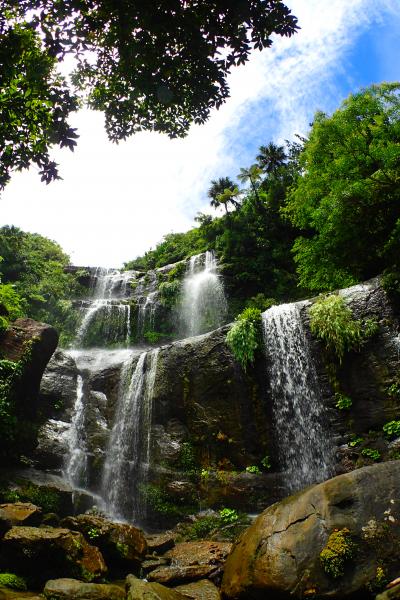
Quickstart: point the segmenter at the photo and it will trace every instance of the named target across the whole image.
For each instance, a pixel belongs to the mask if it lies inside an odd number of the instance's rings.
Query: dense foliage
[[[393,268],[399,262],[400,250],[400,84],[384,84],[373,86],[349,97],[331,117],[318,112],[300,158],[301,173],[291,191],[286,211],[293,224],[302,229],[302,235],[295,241],[294,250],[300,284],[311,290],[329,290],[346,286],[378,274],[388,267]]]
[[[216,249],[224,273],[228,291],[236,312],[249,305],[254,297],[279,300],[294,299],[308,295],[312,291],[331,291],[385,272],[385,289],[400,302],[400,166],[400,84],[383,84],[368,88],[350,96],[332,116],[317,113],[308,138],[301,138],[282,147],[272,143],[260,147],[255,164],[240,170],[237,179],[247,187],[240,190],[232,179],[225,177],[213,180],[207,193],[214,208],[224,207],[226,214],[215,218],[207,214],[199,214],[196,219],[200,226],[186,233],[170,234],[154,249],[125,266],[144,269],[158,267],[209,249]]]
[[[0,165],[0,191],[10,179],[12,170],[28,168],[33,161],[38,166],[42,181],[47,182],[59,177],[56,164],[50,157],[50,148],[52,144],[74,148],[76,135],[75,130],[70,127],[67,122],[69,114],[77,108],[78,102],[67,87],[65,79],[56,72],[57,59],[43,47],[39,35],[33,28],[22,23],[11,25],[7,23],[1,1],[0,6]]]
[[[351,350],[358,350],[364,342],[376,332],[378,327],[376,322],[370,319],[363,322],[355,318],[350,308],[347,306],[343,297],[338,295],[321,296],[309,309],[310,319],[310,326],[311,332],[324,342],[326,348],[335,354],[341,363],[345,353]]]
[[[72,300],[83,292],[76,276],[64,271],[69,262],[69,258],[56,243],[40,235],[24,232],[17,228],[5,226],[0,229],[0,255],[2,259],[0,270],[2,285],[0,285],[0,303],[3,316],[11,320],[23,314],[32,318],[54,325],[62,334],[62,338],[68,338],[73,333],[78,315],[73,306]]]
[[[261,336],[261,310],[254,308],[248,308],[241,312],[237,317],[227,334],[226,341],[232,352],[245,371],[249,363],[253,362],[255,357],[255,353],[260,346]]]
[[[13,169],[26,168],[32,161],[39,165],[42,177],[47,183],[58,176],[57,165],[48,157],[51,144],[73,148],[77,134],[67,123],[70,112],[76,110],[80,99],[85,100],[92,109],[104,111],[109,139],[118,141],[140,130],[156,130],[175,136],[185,135],[191,123],[204,123],[212,108],[220,106],[229,95],[227,76],[233,66],[245,63],[253,49],[261,50],[272,45],[271,33],[290,37],[297,30],[296,19],[280,0],[247,0],[233,2],[166,0],[151,2],[143,0],[0,0],[0,150],[3,159],[0,174],[0,190],[7,182]],[[58,75],[54,66],[71,54],[75,61],[75,70],[71,78],[66,80]]]
[[[302,290],[298,290],[294,263],[291,253],[296,231],[279,213],[284,204],[287,189],[294,181],[301,144],[287,142],[286,149],[272,144],[264,148],[262,167],[254,165],[248,169],[243,169],[239,177],[250,182],[249,187],[239,190],[230,178],[221,178],[212,182],[208,194],[213,207],[226,206],[225,216],[214,218],[210,215],[200,214],[195,218],[200,226],[185,233],[175,233],[166,235],[161,243],[141,257],[124,264],[127,269],[151,269],[212,249],[216,250],[222,267],[231,301],[235,313],[245,306],[253,296],[258,298],[258,307],[264,311],[271,303],[271,298],[280,299],[294,298],[302,294]],[[229,184],[233,195],[228,198]]]

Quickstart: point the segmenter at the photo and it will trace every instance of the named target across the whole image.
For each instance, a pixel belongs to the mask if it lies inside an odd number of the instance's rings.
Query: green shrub
[[[14,286],[11,284],[0,284],[0,333],[6,330],[9,324],[9,322],[23,316],[24,310],[24,302],[15,290]]]
[[[0,573],[0,586],[2,586],[20,591],[27,591],[27,586],[25,581],[23,578],[11,573]]]
[[[246,472],[254,474],[261,474],[261,472],[258,466],[256,465],[253,465],[246,467]]]
[[[161,283],[159,287],[160,303],[165,306],[171,308],[175,306],[178,300],[180,294],[181,288],[181,284],[180,280],[176,279],[174,280]]]
[[[267,298],[264,293],[260,293],[250,298],[246,303],[246,308],[254,308],[259,310],[263,312],[270,308],[270,307],[278,303],[274,298]]]
[[[383,430],[385,434],[388,438],[391,438],[400,437],[400,421],[398,420],[393,420],[383,425]]]
[[[323,341],[327,349],[335,354],[341,363],[345,353],[351,350],[358,350],[365,341],[377,332],[378,326],[376,322],[371,319],[363,321],[354,318],[351,309],[347,307],[343,297],[337,295],[321,296],[309,309],[311,333]]]
[[[377,461],[379,460],[381,456],[379,451],[375,449],[369,448],[366,448],[362,449],[361,453],[364,457],[369,458],[375,461]]]
[[[220,518],[223,524],[226,525],[234,523],[238,521],[240,517],[236,510],[228,508],[224,508],[219,511]]]
[[[387,394],[391,397],[395,399],[400,399],[400,381],[397,381],[390,385],[387,390]]]
[[[151,344],[155,344],[159,342],[164,336],[164,334],[159,332],[153,331],[146,331],[143,335],[144,339]]]
[[[186,267],[186,262],[180,262],[168,272],[168,281],[171,282],[177,280],[181,280],[184,276],[185,275],[187,266]]]
[[[335,396],[336,403],[335,406],[340,410],[350,410],[351,406],[352,406],[352,402],[351,398],[340,393],[336,393]]]
[[[269,455],[266,455],[260,462],[264,469],[267,470],[271,469],[271,463]]]
[[[325,572],[333,578],[337,578],[343,576],[346,563],[354,557],[356,546],[352,539],[349,531],[346,527],[341,530],[334,530],[329,537],[327,543],[320,554],[320,561]]]
[[[234,323],[226,336],[226,341],[228,345],[235,357],[241,365],[244,370],[246,370],[248,363],[253,363],[256,350],[259,349],[261,337],[261,313],[260,309],[254,308],[247,308],[237,316]]]
[[[355,435],[353,435],[352,438],[349,443],[349,447],[355,447],[359,445],[364,442],[364,439],[362,437],[358,437]]]

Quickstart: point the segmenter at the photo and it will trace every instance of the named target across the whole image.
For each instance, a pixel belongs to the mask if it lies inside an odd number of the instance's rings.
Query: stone
[[[5,512],[1,509],[0,510],[0,541],[2,538],[12,526],[12,524]]]
[[[376,597],[376,600],[400,600],[400,583],[399,583],[391,587],[380,594]]]
[[[86,583],[75,579],[61,578],[47,581],[43,591],[44,596],[49,600],[124,600],[126,596],[124,589],[116,585],[106,584]]]
[[[12,525],[28,525],[32,526],[39,525],[42,519],[42,509],[31,503],[14,502],[14,503],[0,504],[0,508]]]
[[[69,422],[76,398],[77,382],[78,370],[74,358],[70,356],[64,351],[57,349],[49,362],[41,380],[40,391],[40,400],[43,405],[47,406],[50,411],[49,416],[65,422]]]
[[[217,579],[222,574],[223,564],[230,551],[232,545],[227,542],[217,542],[199,541],[197,542],[185,542],[177,544],[174,548],[168,551],[163,557],[170,561],[170,566],[160,567],[151,572],[148,576],[149,581],[156,581],[160,583],[171,585],[207,578]]]
[[[146,582],[137,578],[132,575],[128,575],[126,579],[127,593],[127,600],[187,600],[187,597],[172,589],[166,587],[157,583],[152,583]]]
[[[85,514],[74,517],[68,517],[62,520],[61,525],[68,528],[83,534],[88,542],[96,545],[101,551],[108,565],[114,572],[122,569],[125,573],[128,568],[132,570],[139,570],[141,564],[147,553],[147,545],[145,537],[142,530],[134,526],[123,523],[115,523],[102,517]]]
[[[178,592],[194,600],[220,600],[221,597],[218,588],[211,581],[207,580],[200,580],[200,581],[178,586],[174,588]]]
[[[163,533],[150,535],[146,535],[146,540],[149,554],[162,554],[174,547],[175,543],[173,534],[168,532]]]
[[[39,596],[33,592],[24,591],[20,591],[9,589],[4,587],[0,587],[0,600],[23,600],[27,599],[32,600],[43,600],[43,596]]]
[[[400,557],[397,550],[400,539],[400,504],[398,498],[398,491],[400,483],[400,461],[393,461],[359,469],[311,487],[267,508],[244,533],[235,544],[225,564],[222,591],[226,598],[265,597],[276,595],[281,600],[300,598],[314,594],[320,599],[341,600],[353,597],[376,584],[377,569],[382,567],[385,578],[394,578],[400,570]]]
[[[106,565],[99,549],[88,544],[81,533],[62,528],[42,527],[38,528],[25,526],[16,526],[5,534],[0,549],[0,568],[10,572],[18,565],[18,574],[27,578],[32,587],[38,587],[50,579],[60,577],[78,577],[83,580],[90,582],[104,576],[107,571]]]
[[[165,566],[169,564],[168,560],[161,557],[156,557],[153,559],[149,559],[144,561],[141,565],[141,574],[145,575],[146,576],[152,571],[153,571],[158,568],[161,567]]]
[[[38,400],[40,383],[43,373],[58,343],[58,332],[49,325],[37,322],[28,318],[20,318],[11,324],[1,337],[0,344],[0,354],[2,358],[15,362],[20,362],[21,372],[19,377],[14,379],[11,392],[13,400],[13,413],[17,420],[17,425],[13,443],[18,447],[18,452],[27,456],[31,456],[35,446],[37,428],[46,417]],[[14,457],[15,451],[10,443],[5,449]]]

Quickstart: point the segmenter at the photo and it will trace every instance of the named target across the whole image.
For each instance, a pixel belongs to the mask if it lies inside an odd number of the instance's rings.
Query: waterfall
[[[300,309],[305,303],[275,305],[263,314],[263,332],[268,364],[269,387],[272,402],[273,418],[278,454],[285,479],[284,483],[289,493],[294,492],[306,486],[329,478],[332,474],[333,456],[333,444],[325,427],[326,416],[321,397],[316,371],[313,364],[307,339],[302,323]]]
[[[114,269],[106,269],[96,268],[91,285],[93,298],[83,308],[83,315],[81,323],[77,332],[75,341],[78,346],[96,345],[100,341],[107,344],[124,345],[128,346],[130,341],[131,307],[129,302],[130,292],[130,283],[134,278],[135,274],[130,271],[124,272]]]
[[[149,352],[143,352],[138,359],[134,358],[126,362],[121,373],[118,402],[112,431],[110,436],[103,474],[102,493],[108,512],[116,518],[131,519],[138,523],[143,522],[146,515],[146,507],[145,494],[143,488],[147,480],[150,463],[152,406],[153,389],[156,375],[158,355],[159,349]]]
[[[143,340],[145,331],[150,329],[150,331],[154,330],[157,307],[157,302],[158,292],[154,291],[149,293],[148,295],[141,298],[139,304],[138,308],[137,327],[137,336],[139,340]]]
[[[183,283],[183,291],[180,309],[180,316],[182,332],[187,337],[207,332],[222,325],[227,312],[227,303],[224,292],[223,284],[218,272],[217,260],[213,251],[207,251],[206,253],[191,257]]]
[[[65,475],[68,481],[73,485],[77,487],[84,487],[87,483],[87,457],[85,439],[85,410],[83,385],[83,379],[81,375],[77,375],[77,385],[76,398],[74,406],[68,438],[68,447],[69,451],[65,463]]]

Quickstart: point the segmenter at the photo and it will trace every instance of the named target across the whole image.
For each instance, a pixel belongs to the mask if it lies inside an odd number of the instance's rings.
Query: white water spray
[[[332,475],[333,455],[333,445],[326,427],[326,412],[322,402],[316,371],[311,357],[308,343],[302,322],[300,310],[302,303],[277,305],[263,313],[263,330],[265,347],[267,356],[270,393],[273,406],[273,419],[278,453],[285,480],[284,484],[289,492],[294,492],[308,485],[328,479]]]
[[[218,273],[218,266],[214,251],[207,251],[206,253],[191,257],[183,284],[183,291],[180,309],[180,318],[182,325],[182,331],[185,336],[194,336],[214,329],[222,325],[227,312],[227,303],[221,278]]]

